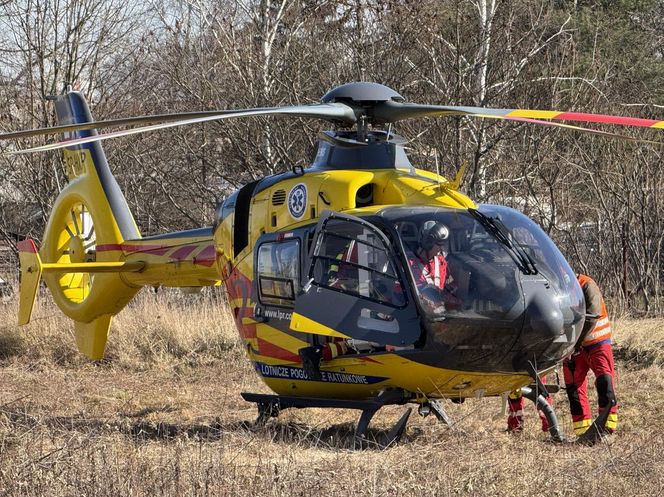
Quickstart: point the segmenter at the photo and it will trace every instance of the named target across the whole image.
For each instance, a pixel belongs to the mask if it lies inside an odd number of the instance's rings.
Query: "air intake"
[[[285,202],[286,196],[286,192],[282,189],[283,190],[278,190],[273,193],[272,198],[272,205],[275,206],[283,205]]]

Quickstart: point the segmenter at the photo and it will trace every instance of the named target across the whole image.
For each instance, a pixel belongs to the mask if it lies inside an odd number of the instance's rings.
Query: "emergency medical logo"
[[[306,208],[307,198],[307,189],[305,184],[301,183],[293,187],[288,196],[288,207],[290,215],[295,219],[300,219],[304,214]]]

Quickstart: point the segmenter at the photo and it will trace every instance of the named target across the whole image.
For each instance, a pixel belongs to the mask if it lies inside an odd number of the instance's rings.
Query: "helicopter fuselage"
[[[583,299],[574,274],[549,238],[529,219],[514,210],[495,206],[480,206],[487,217],[501,218],[505,232],[519,237],[520,251],[531,250],[535,266],[527,270],[512,248],[503,245],[469,213],[479,207],[439,176],[410,166],[365,170],[314,167],[273,176],[244,186],[219,206],[214,234],[217,269],[225,284],[231,309],[249,356],[262,380],[278,394],[327,397],[368,398],[387,388],[401,389],[425,397],[465,397],[501,394],[532,382],[527,364],[540,372],[555,366],[573,347],[584,320]],[[414,281],[408,262],[417,248],[417,235],[423,223],[432,219],[447,224],[451,234],[446,252],[453,295],[443,296],[434,310]],[[321,381],[307,377],[297,354],[301,347],[347,340],[350,352],[321,363]],[[338,285],[340,265],[345,266],[346,286]]]
[[[78,350],[94,361],[103,358],[112,320],[144,286],[199,287],[224,283],[231,311],[250,360],[261,378],[277,395],[247,394],[244,398],[257,403],[261,421],[288,407],[343,407],[363,410],[356,435],[364,436],[370,418],[383,405],[413,401],[445,418],[438,404],[427,399],[502,395],[536,381],[538,387],[522,389],[546,413],[554,439],[560,439],[555,416],[547,403],[539,376],[556,367],[575,347],[585,320],[585,302],[574,272],[549,237],[533,221],[513,209],[495,205],[477,205],[459,190],[463,168],[453,181],[412,166],[405,150],[405,140],[392,133],[392,125],[411,118],[463,116],[569,128],[588,133],[639,141],[648,141],[559,122],[574,121],[661,128],[663,121],[571,112],[455,106],[409,103],[395,91],[377,83],[358,82],[341,85],[327,92],[318,104],[200,111],[94,121],[82,93],[72,91],[55,98],[58,127],[0,133],[0,141],[64,133],[62,141],[14,150],[23,153],[63,149],[67,183],[54,202],[40,250],[32,239],[18,243],[21,266],[21,294],[18,319],[20,325],[29,323],[42,276],[59,308],[73,320]],[[317,153],[309,168],[300,167],[246,184],[219,204],[212,227],[143,238],[106,158],[100,141],[178,126],[229,119],[276,115],[323,119],[338,129],[321,133]],[[400,437],[409,411],[390,432],[387,445]]]

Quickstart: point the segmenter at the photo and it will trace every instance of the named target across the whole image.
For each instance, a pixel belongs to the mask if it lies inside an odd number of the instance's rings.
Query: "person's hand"
[[[427,285],[419,291],[421,295],[432,307],[437,307],[443,304],[443,293],[441,289],[433,285]]]

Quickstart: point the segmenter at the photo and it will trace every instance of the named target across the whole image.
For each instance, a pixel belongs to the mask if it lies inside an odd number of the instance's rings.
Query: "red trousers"
[[[519,432],[523,431],[524,423],[524,415],[523,411],[525,403],[525,399],[522,394],[519,388],[508,395],[508,407],[507,432]],[[538,409],[538,414],[541,421],[541,428],[543,432],[547,432],[549,428],[548,422],[543,412]],[[549,396],[545,398],[549,404],[553,406],[553,398]],[[541,377],[542,383],[546,383],[546,377]]]
[[[613,403],[605,428],[608,432],[613,433],[617,427],[617,405],[615,401],[615,375],[613,355],[611,343],[607,342],[584,348],[578,353],[567,359],[563,362],[565,383],[570,406],[575,434],[581,435],[592,425],[592,415],[588,400],[586,376],[591,369],[596,377],[595,385],[598,395],[599,413],[603,412],[606,407]]]

